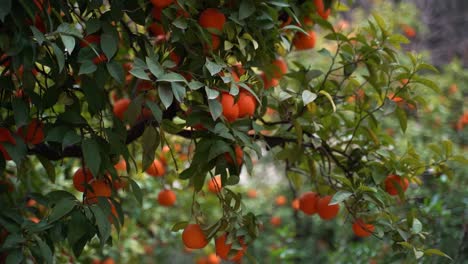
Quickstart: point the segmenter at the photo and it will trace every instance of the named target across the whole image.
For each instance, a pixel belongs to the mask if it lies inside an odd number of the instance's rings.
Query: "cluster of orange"
[[[247,246],[244,242],[241,236],[237,238],[241,246],[241,249],[236,251],[238,252],[234,255],[229,257],[232,246],[232,243],[226,243],[228,233],[224,233],[215,239],[215,245],[216,255],[225,260],[234,261],[240,261],[247,250]],[[205,247],[209,242],[199,224],[188,224],[182,234],[182,240],[185,246],[190,249],[201,249]]]
[[[23,139],[25,143],[35,145],[42,143],[44,139],[44,131],[43,133],[44,125],[40,120],[34,119],[27,125],[19,127],[17,131],[17,135]],[[2,142],[6,142],[10,144],[16,145],[16,141],[11,132],[6,128],[0,127],[0,150],[5,160],[11,160],[11,157],[2,144]]]
[[[468,111],[465,111],[463,115],[459,118],[455,126],[457,131],[462,131],[467,124],[468,126]]]

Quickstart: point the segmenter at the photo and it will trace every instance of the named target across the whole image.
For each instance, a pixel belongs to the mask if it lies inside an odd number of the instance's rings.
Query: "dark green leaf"
[[[161,101],[167,110],[173,101],[173,95],[172,90],[169,86],[165,85],[159,85],[158,90]]]
[[[93,175],[98,175],[101,162],[101,156],[99,147],[97,143],[94,139],[90,138],[88,138],[83,141],[81,145],[82,150],[85,164],[90,170]]]
[[[54,53],[56,57],[58,65],[58,71],[60,74],[64,68],[65,63],[65,59],[63,51],[54,43],[51,44],[51,45],[54,51]]]
[[[255,2],[250,0],[242,0],[239,10],[239,20],[243,20],[248,17],[252,15],[255,11],[256,10],[255,6]]]
[[[172,82],[171,85],[172,91],[174,96],[178,102],[182,102],[185,97],[186,93],[186,91],[185,87],[178,83],[174,82]]]
[[[108,59],[111,59],[113,57],[117,50],[119,41],[115,34],[113,34],[105,33],[101,35],[101,42],[100,40],[101,47],[104,53]]]
[[[10,13],[12,5],[11,2],[11,0],[0,0],[0,20],[3,22],[5,22],[5,17]]]
[[[41,253],[43,258],[45,261],[45,263],[53,263],[52,251],[51,250],[49,246],[43,240],[38,237],[36,237],[36,242],[37,242]]]
[[[94,205],[90,206],[90,208],[93,213],[95,220],[96,225],[97,225],[100,236],[101,246],[103,246],[106,242],[110,236],[111,232],[111,225],[109,220],[107,216],[100,207],[96,205]]]
[[[125,79],[125,74],[122,65],[115,61],[111,61],[106,64],[107,69],[109,73],[119,84],[123,84]]]
[[[171,230],[174,232],[176,232],[185,228],[188,224],[188,222],[187,221],[183,221],[181,222],[177,222],[179,223],[174,224]]]
[[[163,68],[158,61],[154,58],[147,57],[146,60],[146,61],[148,68],[153,75],[157,78],[159,78],[164,74],[164,70]]]
[[[97,70],[97,66],[90,60],[85,60],[81,65],[78,73],[79,75],[86,74],[90,74],[96,71]]]
[[[66,198],[61,200],[56,203],[55,208],[54,206],[50,215],[49,214],[48,222],[51,223],[56,221],[60,219],[65,216],[72,211],[77,204],[76,201]]]
[[[23,253],[21,249],[14,249],[16,250],[9,251],[8,256],[7,256],[5,264],[19,264],[23,262],[24,257]]]
[[[213,76],[221,71],[223,68],[222,66],[214,62],[213,62],[207,58],[206,57],[206,61],[205,66],[210,73],[212,77]]]
[[[223,110],[222,107],[221,103],[216,99],[209,99],[208,102],[210,113],[213,119],[214,120],[218,119],[221,115]]]
[[[162,112],[158,104],[150,100],[146,100],[145,102],[146,106],[150,109],[156,121],[158,121],[160,124],[162,120]]]
[[[157,82],[163,82],[161,81],[170,82],[186,82],[185,78],[181,75],[177,73],[173,72],[165,74],[158,79]]]
[[[337,204],[345,200],[350,197],[353,193],[346,191],[341,190],[334,194],[332,199],[329,204],[332,205]]]
[[[16,98],[12,100],[12,107],[15,120],[17,127],[21,127],[28,124],[29,120],[29,110],[28,106],[25,101],[17,98]]]
[[[159,134],[156,128],[152,126],[147,126],[143,134],[141,139],[141,143],[143,148],[142,159],[142,170],[144,171],[153,163],[155,156],[155,152],[160,142]]]
[[[142,193],[141,189],[137,183],[132,179],[129,179],[132,190],[132,192],[134,195],[136,199],[139,203],[141,206],[142,202]]]
[[[76,42],[75,44],[75,38],[73,36],[65,35],[60,35],[61,39],[63,43],[67,53],[70,54],[73,52]]]
[[[35,26],[30,26],[30,28],[32,32],[34,37],[39,45],[43,45],[41,44],[46,41],[46,39],[43,33],[38,30]]]

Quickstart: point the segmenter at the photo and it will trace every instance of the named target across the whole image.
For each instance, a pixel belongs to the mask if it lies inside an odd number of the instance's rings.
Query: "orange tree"
[[[378,14],[354,36],[340,33],[326,20],[335,10],[346,9],[342,3],[330,1],[215,1],[121,1],[4,0],[0,2],[1,104],[0,142],[1,200],[1,258],[8,263],[19,263],[26,259],[50,263],[58,251],[79,256],[85,246],[97,236],[101,248],[112,243],[112,225],[118,233],[125,219],[120,203],[132,192],[140,204],[144,197],[132,174],[143,171],[154,177],[165,177],[166,171],[163,158],[154,156],[158,148],[165,146],[174,162],[171,172],[185,182],[185,186],[193,195],[186,222],[174,223],[173,231],[182,230],[182,240],[188,248],[202,248],[212,239],[216,241],[217,254],[225,259],[240,260],[263,226],[255,213],[244,211],[241,201],[242,195],[228,187],[238,184],[241,167],[252,172],[252,157],[262,157],[261,146],[275,153],[275,157],[284,163],[290,184],[302,182],[305,195],[297,207],[309,214],[318,213],[323,220],[333,219],[340,210],[346,212],[359,236],[390,237],[397,245],[414,253],[416,257],[445,253],[424,246],[425,236],[415,215],[392,209],[392,204],[404,202],[407,185],[430,167],[443,172],[449,160],[464,161],[464,157],[452,155],[448,140],[429,162],[423,159],[409,146],[404,154],[395,151],[396,142],[384,132],[381,119],[393,119],[405,132],[409,113],[425,103],[420,91],[439,88],[423,73],[437,70],[414,54],[401,55],[400,44],[408,41],[404,36],[393,33]],[[197,200],[206,178],[220,175],[211,188],[218,198],[223,212],[218,219],[207,219]],[[169,136],[189,139],[193,146],[187,167],[177,166]],[[169,190],[158,196],[161,206],[171,206],[177,198]],[[326,68],[305,62],[313,48],[319,50],[314,60],[325,61]],[[314,31],[322,31],[323,38],[333,43],[327,49],[315,47],[318,35]],[[69,183],[68,187],[55,184],[58,177]],[[40,204],[32,211],[31,203]],[[276,111],[274,117],[265,113]]]

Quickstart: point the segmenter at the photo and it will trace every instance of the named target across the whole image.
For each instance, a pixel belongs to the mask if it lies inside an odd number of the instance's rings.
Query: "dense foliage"
[[[441,198],[424,199],[433,189],[418,188],[431,183],[426,177],[440,176],[445,184],[436,186],[444,192],[448,187],[447,182],[460,180],[454,174],[454,164],[466,164],[466,159],[447,137],[434,142],[430,134],[422,139],[408,126],[416,126],[421,111],[445,112],[434,94],[442,92],[433,77],[439,71],[417,54],[401,52],[401,45],[408,43],[413,34],[403,27],[406,37],[396,32],[388,19],[376,13],[358,30],[346,31],[344,24],[334,27],[328,18],[348,9],[343,2],[317,1],[198,1],[48,0],[18,1],[0,0],[0,151],[1,192],[0,196],[1,260],[8,263],[65,261],[90,260],[90,256],[110,256],[123,262],[135,262],[147,257],[184,262],[191,257],[174,253],[182,248],[213,250],[223,259],[261,258],[273,261],[278,258],[294,261],[334,258],[341,262],[339,253],[317,256],[319,251],[335,243],[335,232],[380,240],[387,249],[390,242],[396,257],[411,261],[434,255],[451,258],[430,242],[431,234],[425,230]],[[275,183],[276,188],[267,187],[262,203],[254,202],[256,191],[239,187],[240,176],[246,173]],[[466,113],[461,119],[449,133],[466,133]],[[300,251],[301,244],[319,237],[310,252]],[[276,192],[289,193],[276,199],[274,208],[262,205],[269,200],[271,206]],[[271,245],[271,252],[255,241],[281,241]],[[448,100],[461,100],[457,89]],[[281,221],[289,216],[293,228]],[[294,210],[284,206],[295,199]],[[364,253],[366,258],[377,255]]]

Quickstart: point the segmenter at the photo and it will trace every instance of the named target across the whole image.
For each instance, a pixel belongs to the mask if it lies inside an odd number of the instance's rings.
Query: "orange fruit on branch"
[[[101,179],[98,179],[91,182],[90,183],[90,187],[92,187],[88,190],[86,195],[88,199],[92,200],[93,198],[102,197],[110,197],[112,192],[111,187],[105,180]]]
[[[358,219],[353,223],[352,228],[352,229],[355,235],[359,237],[367,237],[371,235],[374,231],[375,228],[374,225],[370,224],[366,224],[362,219]]]
[[[122,99],[120,99],[115,102],[113,106],[113,112],[115,116],[121,120],[123,120],[124,116],[124,114],[127,110],[131,102],[131,100],[126,98]]]
[[[302,32],[297,32],[294,37],[293,42],[294,47],[298,50],[304,50],[311,49],[315,47],[316,39],[316,35],[314,31],[310,30],[305,34]]]
[[[161,177],[165,175],[166,170],[163,164],[160,160],[156,159],[155,159],[151,165],[146,169],[146,173],[154,177]]]
[[[221,177],[222,176],[218,175],[213,178],[210,178],[208,185],[208,190],[213,193],[218,193],[220,192],[222,188],[222,184]]]
[[[208,241],[199,224],[191,224],[187,225],[182,234],[182,240],[185,246],[190,249],[199,249],[203,248],[207,245],[209,241]]]
[[[18,134],[23,138],[26,143],[34,144],[35,145],[41,143],[44,139],[44,135],[43,128],[44,126],[42,122],[36,119],[33,119],[27,126],[26,128],[23,126],[18,129]]]
[[[11,134],[11,133],[8,129],[0,127],[0,152],[2,153],[5,160],[10,160],[12,159],[10,155],[9,155],[7,151],[1,143],[3,142],[7,142],[11,144],[16,144],[16,140],[15,139]]]
[[[238,104],[235,104],[235,98],[231,94],[224,92],[221,94],[221,98],[220,101],[223,109],[222,113],[228,122],[233,122],[238,119],[239,115],[239,108]]]
[[[239,110],[239,116],[240,118],[247,117],[251,117],[254,115],[256,108],[256,100],[253,95],[249,92],[245,90],[241,90],[239,94],[239,98],[237,102]]]
[[[404,193],[406,191],[409,185],[409,180],[398,175],[393,174],[389,174],[391,175],[388,175],[384,182],[386,192],[393,196],[399,195],[398,194],[398,189],[397,185]]]
[[[244,243],[242,238],[240,236],[238,239],[239,242],[242,248],[242,249],[237,251],[237,254],[229,258],[229,253],[231,249],[232,245],[232,243],[230,244],[226,244],[227,237],[226,233],[215,239],[215,242],[216,254],[222,259],[236,262],[241,260],[247,248],[246,244]]]
[[[208,8],[201,13],[199,17],[199,23],[201,27],[206,28],[214,28],[220,31],[222,31],[225,23],[226,22],[226,18],[224,14],[220,11],[218,9],[212,8]]]
[[[85,184],[89,183],[94,177],[89,169],[86,169],[80,168],[74,173],[73,178],[73,185],[76,190],[80,192],[84,192],[85,188]]]
[[[236,161],[237,165],[241,165],[243,161],[243,151],[241,147],[237,145],[236,145],[234,149],[235,157],[236,157]],[[228,163],[233,164],[234,164],[234,162],[229,152],[227,152],[226,154],[225,152],[225,157]]]
[[[283,75],[287,73],[288,69],[288,67],[284,59],[282,58],[278,58],[272,62],[271,69],[272,73],[272,77],[276,79],[280,79],[284,76]]]
[[[174,205],[176,201],[176,194],[171,190],[166,189],[161,191],[160,191],[158,195],[158,203],[163,206],[170,207]]]
[[[330,220],[334,218],[335,218],[338,213],[340,208],[339,204],[335,204],[331,205],[329,204],[332,198],[333,197],[329,195],[319,199],[317,203],[317,211],[321,219],[326,220]]]
[[[299,207],[301,211],[308,215],[312,215],[316,213],[317,211],[317,202],[320,198],[318,194],[313,192],[307,192],[303,194],[302,194],[300,198],[299,199]]]

